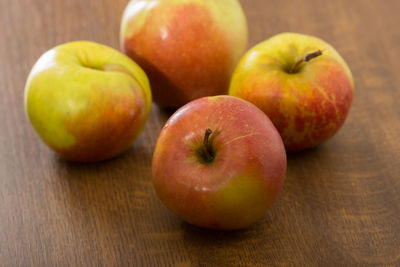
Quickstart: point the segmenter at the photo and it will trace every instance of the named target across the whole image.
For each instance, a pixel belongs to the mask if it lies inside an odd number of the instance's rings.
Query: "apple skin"
[[[44,53],[35,64],[28,77],[25,88],[25,107],[26,113],[31,123],[44,142],[63,158],[71,161],[90,162],[105,160],[115,156],[127,150],[140,133],[148,117],[151,105],[151,93],[148,79],[142,69],[129,58],[118,51],[109,47],[88,41],[78,41],[60,45]]]
[[[155,190],[162,202],[172,211],[188,223],[205,228],[223,230],[231,230],[244,228],[263,216],[277,198],[282,188],[286,173],[286,155],[283,143],[278,132],[266,115],[252,104],[239,98],[228,96],[213,96],[198,99],[191,102],[182,107],[172,115],[163,128],[157,142],[152,161],[152,179]],[[206,163],[199,152],[202,151],[205,131],[209,127],[213,132],[210,137],[210,143],[214,152],[214,158],[212,162]]]
[[[247,46],[248,35],[246,19],[239,2],[235,0],[206,1],[202,0],[133,0],[127,5],[122,19],[120,37],[121,49],[144,69],[150,80],[154,100],[158,105],[168,108],[177,108],[196,98],[227,93],[232,72]]]
[[[351,107],[354,91],[354,84],[351,72],[346,63],[334,48],[320,39],[302,34],[290,33],[281,33],[257,45],[248,51],[240,61],[233,75],[229,90],[229,94],[249,101],[265,112],[272,121],[280,133],[288,152],[295,152],[319,145],[334,135],[343,125]],[[288,73],[288,69],[304,56],[318,50],[322,50],[322,55],[301,64],[298,73]]]

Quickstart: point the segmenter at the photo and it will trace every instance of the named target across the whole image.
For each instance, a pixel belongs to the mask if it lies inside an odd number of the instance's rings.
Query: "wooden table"
[[[25,117],[23,106],[23,90],[26,77],[37,58],[46,50],[60,43],[81,39],[92,40],[118,48],[119,19],[128,0],[34,0],[0,0],[0,266],[368,266],[400,266],[400,29],[400,0],[344,0],[327,1],[281,0],[242,0],[249,22],[251,46],[281,31],[300,32],[319,36],[333,45],[345,58],[353,72],[356,86],[355,100],[348,120],[340,132],[328,142],[315,149],[289,156],[287,179],[280,198],[267,215],[246,231],[220,232],[202,230],[188,225],[167,210],[157,198],[151,184],[151,156],[157,136],[168,115],[153,104],[151,116],[141,136],[129,151],[118,158],[99,164],[72,164],[59,159],[39,139]]]

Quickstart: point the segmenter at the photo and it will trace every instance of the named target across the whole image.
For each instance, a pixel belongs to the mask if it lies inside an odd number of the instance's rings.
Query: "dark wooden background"
[[[151,116],[143,133],[130,150],[118,158],[99,164],[71,164],[57,158],[39,139],[25,117],[23,106],[23,90],[26,77],[33,64],[44,51],[60,43],[81,39],[93,40],[118,48],[120,16],[128,0],[11,0],[0,0],[0,266],[400,266],[400,27],[400,0],[337,0],[333,1],[309,0],[242,0],[248,18],[251,46],[281,31],[292,31],[316,35],[331,43],[345,58],[353,72],[356,86],[355,99],[349,118],[339,134],[322,146],[299,154],[289,156],[287,179],[281,197],[265,217],[247,230],[235,232],[218,232],[202,230],[184,223],[167,210],[156,197],[151,184],[151,156],[158,134],[168,116],[153,104]]]

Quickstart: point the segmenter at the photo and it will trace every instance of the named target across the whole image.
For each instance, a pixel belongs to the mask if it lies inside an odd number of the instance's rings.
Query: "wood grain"
[[[151,155],[159,132],[169,115],[153,105],[150,119],[141,137],[128,152],[117,158],[100,164],[71,164],[57,158],[38,138],[25,117],[23,106],[23,90],[26,77],[37,58],[46,50],[60,43],[82,39],[97,41],[118,48],[119,19],[128,0],[34,0],[0,0],[0,266],[400,266],[400,104],[400,17],[400,0],[347,0],[323,1],[281,0],[242,0],[249,21],[251,46],[281,31],[292,31],[316,35],[331,43],[345,58],[353,71],[356,87],[355,100],[349,118],[339,134],[325,144],[315,149],[289,156],[288,175],[281,197],[265,217],[248,230],[235,232],[217,232],[201,230],[184,223],[168,211],[156,197],[150,182]]]

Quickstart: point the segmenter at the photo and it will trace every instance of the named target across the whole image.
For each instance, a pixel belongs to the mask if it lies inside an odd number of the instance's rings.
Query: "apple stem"
[[[323,53],[323,51],[321,50],[317,50],[317,51],[310,53],[306,55],[299,60],[294,64],[290,70],[290,73],[295,73],[299,66],[304,62],[308,62],[313,59],[322,55]]]
[[[204,154],[206,158],[205,161],[207,162],[211,162],[214,158],[212,154],[212,151],[210,151],[209,138],[212,133],[213,133],[211,129],[207,128],[205,132],[203,143]]]

